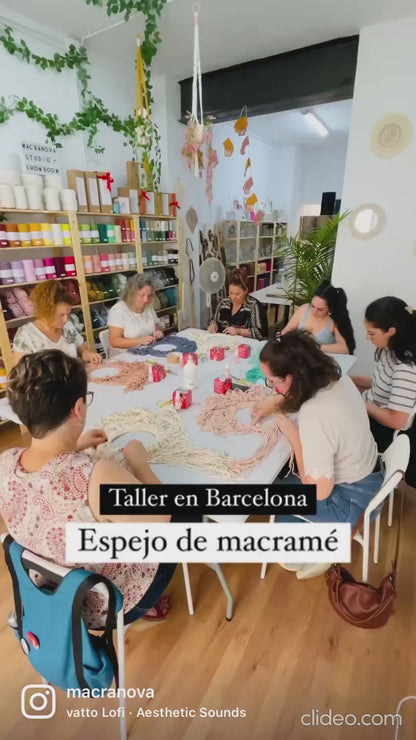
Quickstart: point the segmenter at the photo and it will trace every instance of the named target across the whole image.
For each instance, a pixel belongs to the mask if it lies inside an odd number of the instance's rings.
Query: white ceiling
[[[334,142],[338,143],[342,140],[346,142],[351,124],[352,100],[346,100],[312,107],[309,109],[325,124],[329,131],[327,137],[320,137],[310,126],[301,113],[301,109],[281,112],[258,116],[251,116],[249,123],[250,133],[268,141],[274,145],[285,146],[294,146],[312,147],[327,146]]]
[[[200,44],[203,72],[278,53],[343,36],[355,34],[365,25],[416,15],[415,0],[347,0],[335,2],[331,0],[200,0]],[[88,33],[114,23],[118,17],[107,18],[104,10],[86,4],[86,0],[14,0],[9,6],[4,1],[0,3],[0,15],[10,17],[11,7],[13,14],[68,37],[79,39]],[[178,80],[192,75],[193,20],[192,11],[193,0],[174,0],[164,8],[161,29],[163,43],[154,64],[154,72],[167,74]],[[135,56],[135,37],[143,28],[143,18],[137,17],[128,24],[124,24],[88,41],[88,47],[93,52],[106,57],[110,65],[112,60],[132,64]]]

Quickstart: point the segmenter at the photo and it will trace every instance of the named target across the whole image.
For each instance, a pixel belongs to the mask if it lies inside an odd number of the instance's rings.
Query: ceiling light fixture
[[[319,136],[324,137],[328,135],[329,131],[328,129],[315,114],[310,111],[301,112],[308,123],[314,130]]]

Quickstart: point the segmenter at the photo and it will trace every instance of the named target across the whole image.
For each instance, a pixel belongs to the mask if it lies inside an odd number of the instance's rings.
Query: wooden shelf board
[[[130,269],[114,270],[108,272],[104,272],[86,273],[85,276],[88,281],[89,278],[98,277],[103,277],[110,276],[116,274],[121,274],[127,272],[136,272],[138,268],[128,268]]]
[[[1,284],[0,289],[11,289],[17,287],[35,285],[42,282],[45,282],[46,278],[44,280],[29,282],[25,282],[9,284]],[[64,281],[65,280],[77,280],[77,276],[70,277],[66,277],[54,278],[52,280]]]
[[[115,301],[119,300],[119,296],[111,298],[106,298],[95,301],[89,301],[89,306],[90,306],[111,301]]]

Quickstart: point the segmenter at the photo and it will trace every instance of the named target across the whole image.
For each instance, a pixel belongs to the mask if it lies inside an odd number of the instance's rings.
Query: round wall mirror
[[[367,203],[360,206],[351,213],[349,221],[351,232],[355,238],[364,239],[371,239],[381,233],[385,225],[386,219],[385,211],[380,205],[373,203]]]

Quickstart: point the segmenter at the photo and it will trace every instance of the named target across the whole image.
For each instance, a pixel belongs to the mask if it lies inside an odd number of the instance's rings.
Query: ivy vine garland
[[[138,160],[138,151],[142,149],[142,157],[147,163],[148,187],[157,189],[160,183],[161,167],[160,138],[157,127],[151,120],[130,116],[124,119],[110,112],[101,99],[93,95],[89,88],[90,76],[88,69],[90,64],[86,48],[71,44],[65,53],[55,53],[51,59],[33,53],[24,40],[16,41],[11,27],[4,26],[0,38],[0,42],[10,54],[18,56],[24,61],[38,66],[44,70],[53,70],[59,73],[66,69],[75,70],[79,82],[82,104],[81,108],[68,123],[61,122],[56,114],[45,112],[31,100],[14,96],[9,103],[4,97],[0,97],[0,124],[6,122],[17,112],[25,113],[29,119],[36,121],[45,128],[47,138],[59,148],[63,146],[58,139],[81,132],[86,132],[88,136],[87,146],[102,154],[105,149],[97,144],[96,139],[100,125],[104,124],[117,133],[121,133],[125,140],[124,145],[132,148],[134,158]],[[151,64],[161,40],[156,24],[167,0],[86,0],[87,4],[92,4],[106,9],[108,15],[124,13],[124,20],[128,21],[132,12],[143,12],[146,18],[144,39],[141,48],[149,95],[149,103],[152,102],[150,91],[150,76]]]

